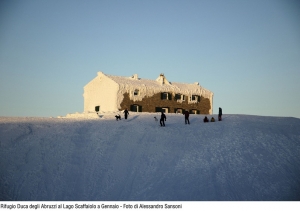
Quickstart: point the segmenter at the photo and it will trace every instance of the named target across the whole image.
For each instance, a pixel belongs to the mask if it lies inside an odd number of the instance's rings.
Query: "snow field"
[[[131,112],[127,120],[116,121],[113,114],[107,114],[101,119],[86,120],[82,119],[14,118],[0,117],[0,153],[1,159],[0,187],[0,200],[38,200],[103,201],[154,201],[243,200],[300,200],[300,120],[295,118],[285,118],[237,115],[223,115],[223,122],[203,123],[204,115],[190,115],[190,125],[184,125],[184,116],[179,114],[167,114],[166,127],[159,127],[159,121],[154,121],[154,115],[159,119],[159,114],[149,113],[135,113]]]

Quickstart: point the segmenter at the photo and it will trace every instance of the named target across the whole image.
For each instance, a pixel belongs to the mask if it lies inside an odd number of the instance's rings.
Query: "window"
[[[136,89],[134,91],[134,96],[135,96],[139,95],[139,91],[140,90]]]
[[[172,98],[172,94],[167,92],[163,92],[165,93],[161,93],[161,99],[164,100],[171,100]]]
[[[130,111],[135,112],[142,112],[142,106],[134,104],[135,105],[131,105],[130,107]]]
[[[183,109],[181,108],[175,108],[174,111],[174,113],[181,113],[182,114],[183,113]]]
[[[162,110],[162,108],[160,107],[156,107],[155,110],[155,112],[161,112]]]
[[[184,101],[185,100],[185,96],[181,94],[175,94],[175,100],[180,101]]]
[[[168,93],[162,93],[161,98],[162,99],[168,99]]]
[[[95,106],[95,111],[98,112],[100,111],[100,106]]]
[[[198,95],[193,95],[190,97],[190,101],[196,102],[200,102],[200,96]]]
[[[200,114],[200,111],[195,109],[191,109],[193,110],[190,110],[190,114]]]
[[[162,108],[162,110],[164,113],[168,113],[169,109],[170,108],[165,107],[167,108]]]
[[[156,107],[155,110],[155,112],[161,112],[168,113],[169,112],[169,108],[167,107]]]

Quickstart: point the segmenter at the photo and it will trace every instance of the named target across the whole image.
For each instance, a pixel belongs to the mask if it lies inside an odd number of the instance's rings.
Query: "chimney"
[[[156,80],[160,85],[170,85],[170,81],[169,83],[162,72]]]
[[[164,75],[162,72],[159,77],[159,80],[162,85],[165,84],[165,81],[164,78],[165,80]]]
[[[138,80],[138,74],[134,74],[132,77],[133,79]]]

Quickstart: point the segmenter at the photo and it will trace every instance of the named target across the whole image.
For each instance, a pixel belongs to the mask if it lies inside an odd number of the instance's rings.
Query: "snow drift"
[[[131,113],[128,120],[115,121],[113,113],[105,115],[100,119],[12,118],[0,117],[0,169],[0,200],[26,200],[43,201],[47,200],[114,201],[147,201],[224,200],[300,200],[300,119],[239,115],[223,115],[223,122],[203,123],[203,115],[191,115],[190,119],[191,125],[185,125],[183,115],[175,114],[167,114],[166,127],[160,127],[158,122],[154,120],[154,116],[159,117],[159,114]]]

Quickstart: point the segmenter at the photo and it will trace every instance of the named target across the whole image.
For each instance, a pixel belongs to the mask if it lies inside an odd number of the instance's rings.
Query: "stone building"
[[[167,113],[182,113],[186,110],[194,114],[212,114],[213,102],[213,93],[210,91],[200,86],[198,82],[192,84],[169,82],[163,74],[160,74],[156,80],[152,80],[139,78],[137,73],[130,77],[126,77],[107,75],[102,72],[98,72],[97,76],[84,87],[84,113],[97,112],[102,113],[120,111],[126,108],[130,111],[137,112],[159,112],[163,111]]]

